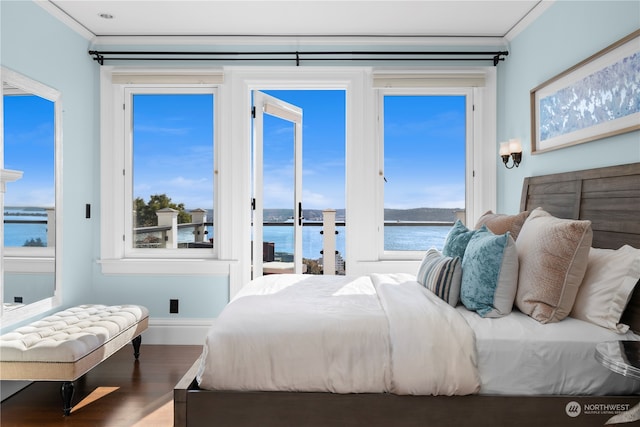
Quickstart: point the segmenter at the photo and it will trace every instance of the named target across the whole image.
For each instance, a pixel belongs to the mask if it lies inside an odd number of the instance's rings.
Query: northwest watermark
[[[622,403],[589,403],[581,404],[575,401],[570,401],[565,407],[565,411],[568,416],[574,418],[580,416],[581,414],[586,415],[616,415],[620,413],[628,411],[630,408],[630,404]]]

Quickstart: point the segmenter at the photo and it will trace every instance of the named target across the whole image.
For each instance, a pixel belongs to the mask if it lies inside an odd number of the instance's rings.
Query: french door
[[[270,272],[303,272],[302,255],[302,109],[259,91],[253,91],[253,190],[252,269],[254,278]]]

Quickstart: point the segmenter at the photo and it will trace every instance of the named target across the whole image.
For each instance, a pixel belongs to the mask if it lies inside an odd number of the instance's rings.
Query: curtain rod
[[[508,51],[497,51],[493,52],[481,51],[305,51],[297,51],[293,52],[279,51],[253,52],[205,52],[201,51],[191,52],[167,51],[101,51],[91,50],[87,52],[101,65],[106,61],[120,60],[145,61],[201,61],[205,60],[236,61],[248,60],[255,61],[295,61],[296,66],[300,66],[300,61],[334,61],[338,60],[361,61],[377,61],[381,60],[404,61],[492,61],[494,67],[508,55]]]

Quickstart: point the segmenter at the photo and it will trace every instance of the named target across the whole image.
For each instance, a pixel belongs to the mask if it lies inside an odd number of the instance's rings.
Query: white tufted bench
[[[0,380],[49,381],[63,381],[61,391],[63,399],[63,411],[65,415],[70,415],[73,392],[73,382],[113,354],[131,341],[133,342],[135,359],[138,359],[141,340],[140,334],[148,327],[148,311],[145,307],[136,305],[119,305],[115,306],[95,305],[82,305],[64,310],[0,336]]]

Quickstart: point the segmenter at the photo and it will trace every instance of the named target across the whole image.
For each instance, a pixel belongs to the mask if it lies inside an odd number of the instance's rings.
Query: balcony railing
[[[46,225],[46,243],[46,247],[55,247],[55,237],[56,233],[55,226],[55,208],[46,208],[46,219],[39,220],[17,219],[3,219],[5,225]],[[25,246],[34,236],[25,235]]]
[[[207,221],[205,209],[198,209],[191,211],[191,223],[177,224],[178,210],[166,208],[157,212],[158,226],[134,228],[134,234],[137,248],[213,248],[213,239],[209,237],[207,228],[213,226],[213,222]],[[331,209],[325,209],[321,221],[306,221],[302,223],[303,227],[323,227],[319,232],[322,236],[322,248],[317,259],[304,260],[318,264],[323,274],[345,274],[345,263],[342,255],[336,248],[336,238],[339,232],[336,227],[345,227],[345,221],[336,221],[336,211]],[[447,231],[455,223],[451,221],[384,221],[384,227],[433,227]],[[272,242],[263,242],[264,251],[263,262],[271,262],[288,263],[293,261],[293,255],[274,246]],[[293,227],[293,222],[284,222],[264,221],[263,227]],[[178,241],[179,230],[192,229],[193,238],[188,241]],[[444,233],[436,232],[436,237],[441,240]],[[460,214],[456,213],[458,217],[463,216],[464,210]],[[140,239],[145,234],[146,238]],[[151,234],[156,237],[150,238]]]

